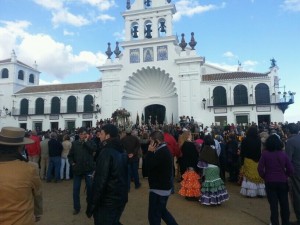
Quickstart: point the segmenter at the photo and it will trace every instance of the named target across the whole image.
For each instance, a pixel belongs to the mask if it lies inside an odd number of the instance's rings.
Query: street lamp
[[[206,99],[204,97],[202,101],[203,107],[205,110],[206,103]]]
[[[96,104],[96,111],[100,113],[101,113],[101,109],[99,105],[100,104]]]

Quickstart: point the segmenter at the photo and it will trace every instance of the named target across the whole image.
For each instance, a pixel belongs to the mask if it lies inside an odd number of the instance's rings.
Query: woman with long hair
[[[192,199],[199,198],[200,194],[200,177],[197,172],[198,169],[197,166],[199,155],[195,145],[192,141],[192,136],[191,131],[184,131],[182,135],[181,151],[182,152],[180,169],[182,176],[183,180],[181,182],[181,188],[179,192],[179,194],[186,197],[186,199]]]
[[[203,172],[204,182],[202,182],[202,186],[201,190],[202,194],[200,199],[200,203],[206,205],[219,205],[223,202],[229,199],[228,193],[224,185],[224,183],[220,176],[220,170],[219,165],[220,167],[219,159],[215,148],[215,144],[214,140],[211,135],[206,135],[204,138],[203,148],[200,154],[198,166],[199,168],[203,168]]]
[[[241,165],[242,163],[241,173],[243,176],[243,180],[241,185],[241,189],[240,193],[244,196],[251,197],[262,197],[266,195],[265,190],[265,185],[263,179],[259,175],[257,169],[259,160],[261,156],[261,140],[258,134],[258,130],[256,126],[252,126],[247,130],[246,136],[243,140],[241,144]]]

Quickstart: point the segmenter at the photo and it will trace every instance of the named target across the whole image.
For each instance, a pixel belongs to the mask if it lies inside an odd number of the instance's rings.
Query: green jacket
[[[72,142],[72,146],[70,151],[68,155],[68,159],[72,169],[74,175],[83,175],[87,173],[95,170],[94,154],[96,153],[96,146],[94,142],[93,141],[89,141],[83,142],[79,140],[75,140],[77,141]]]

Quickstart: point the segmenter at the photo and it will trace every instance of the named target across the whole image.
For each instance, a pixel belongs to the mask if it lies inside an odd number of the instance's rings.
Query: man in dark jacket
[[[285,148],[286,152],[291,160],[292,163],[295,171],[293,175],[290,179],[290,187],[291,198],[293,206],[297,221],[296,222],[292,222],[289,224],[294,225],[300,225],[300,172],[300,138],[299,129],[295,123],[291,123],[289,124],[288,125],[289,137],[286,143],[286,147]]]
[[[53,169],[54,169],[55,178],[55,182],[59,182],[61,180],[60,175],[61,159],[61,155],[63,148],[62,144],[57,140],[57,134],[54,132],[53,131],[50,135],[50,139],[48,143],[49,157],[49,164],[47,172],[47,182],[51,182]]]
[[[140,142],[137,136],[132,135],[132,130],[131,128],[127,128],[125,132],[126,132],[126,136],[121,139],[121,142],[126,151],[128,155],[128,190],[130,190],[130,186],[131,178],[133,178],[135,183],[135,187],[136,189],[140,188],[141,184],[139,178],[138,170],[139,166],[139,152],[141,147]]]
[[[68,157],[69,162],[72,168],[73,176],[73,205],[74,209],[73,214],[75,215],[79,213],[81,208],[80,201],[80,196],[79,198],[80,192],[81,182],[82,178],[86,178],[85,179],[87,198],[88,202],[91,197],[92,181],[93,172],[95,168],[94,157],[96,150],[96,146],[94,142],[90,140],[86,132],[85,128],[80,128],[78,131],[79,136],[79,140],[74,141],[70,151]]]
[[[92,194],[92,198],[88,205],[86,213],[88,217],[94,216],[94,225],[116,225],[120,224],[119,220],[128,200],[127,177],[127,155],[125,151],[122,147],[119,139],[117,127],[111,124],[103,125],[100,136],[103,147],[98,157],[94,176]]]
[[[172,166],[172,156],[164,140],[164,136],[162,132],[158,131],[154,131],[150,136],[150,144],[148,148],[148,152],[146,158],[149,168],[148,180],[150,189],[149,195],[149,199],[148,220],[150,225],[161,225],[161,218],[167,225],[178,225],[174,218],[167,209],[166,207],[169,196],[171,193],[172,184],[171,180],[173,164]]]

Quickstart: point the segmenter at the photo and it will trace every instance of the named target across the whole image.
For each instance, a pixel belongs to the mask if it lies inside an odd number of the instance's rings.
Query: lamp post
[[[206,103],[206,99],[204,97],[202,101],[203,107],[205,110]]]
[[[98,103],[97,105],[96,103],[96,111],[100,113],[101,113],[101,108]]]

